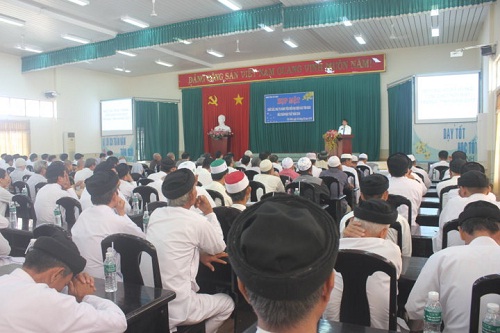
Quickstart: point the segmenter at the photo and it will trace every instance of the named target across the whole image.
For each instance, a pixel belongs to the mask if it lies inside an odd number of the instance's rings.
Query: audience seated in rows
[[[500,270],[500,245],[500,210],[496,204],[484,201],[475,201],[468,204],[458,217],[460,236],[467,246],[452,246],[435,253],[428,259],[412,289],[405,307],[411,320],[422,320],[428,292],[433,291],[439,292],[442,309],[442,316],[444,327],[444,333],[469,332],[469,320],[472,285],[480,277],[491,274],[498,274]],[[485,306],[488,302],[500,303],[500,295],[490,295],[482,298],[483,312],[479,318],[484,318]]]

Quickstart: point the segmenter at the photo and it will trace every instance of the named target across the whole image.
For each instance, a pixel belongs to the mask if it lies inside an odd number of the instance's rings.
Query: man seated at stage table
[[[439,291],[442,308],[442,317],[444,325],[444,333],[469,332],[469,323],[472,288],[474,282],[485,275],[496,274],[500,272],[500,222],[500,211],[496,204],[484,201],[476,201],[468,204],[459,216],[459,226],[460,236],[467,246],[455,246],[444,249],[434,254],[429,258],[421,271],[415,284],[412,289],[405,307],[410,320],[418,320],[422,321],[427,297],[429,291]],[[482,298],[481,303],[482,312],[479,318],[484,318],[486,302],[500,303],[500,295],[487,295]]]
[[[224,185],[225,183],[225,178],[228,173],[228,169],[227,165],[223,159],[217,159],[211,163],[210,168],[211,173],[213,181],[209,184],[203,187],[208,190],[213,190],[218,192],[223,195],[224,201],[224,206],[232,206],[232,201],[226,192]]]
[[[336,156],[331,156],[328,160],[328,170],[323,170],[320,175],[320,177],[332,177],[338,180],[338,185],[334,181],[330,186],[330,199],[336,199],[340,196],[342,196],[345,190],[352,189],[352,185],[348,183],[347,176],[342,170],[343,166],[340,162],[340,159]],[[341,200],[342,210],[342,214],[345,214],[348,210],[348,204],[345,198]]]
[[[119,307],[109,300],[100,298],[92,295],[95,290],[93,278],[84,273],[80,273],[85,266],[85,259],[80,254],[74,243],[62,233],[57,233],[50,237],[42,236],[36,240],[32,248],[28,250],[23,266],[6,275],[0,276],[0,332],[48,332],[59,333],[72,332],[105,333],[124,332],[127,327],[126,317]],[[60,293],[67,285],[69,294]]]
[[[319,320],[328,302],[334,282],[333,270],[338,252],[338,232],[331,216],[319,207],[302,198],[294,196],[276,196],[258,203],[241,213],[231,228],[228,237],[229,260],[238,278],[238,287],[245,298],[251,305],[257,316],[257,332],[282,332],[293,333],[316,332]]]
[[[432,181],[439,181],[440,179],[440,175],[439,171],[434,169],[438,166],[444,166],[448,167],[449,166],[448,157],[448,152],[445,150],[441,150],[438,154],[439,161],[430,165],[429,172],[428,174]]]
[[[500,206],[500,203],[496,202],[496,198],[489,196],[490,188],[490,184],[488,179],[485,174],[475,170],[466,172],[458,179],[457,183],[459,187],[459,192],[460,196],[450,199],[441,212],[439,218],[439,231],[433,239],[433,247],[434,253],[442,249],[442,234],[443,228],[446,223],[459,217],[459,215],[469,203],[477,201],[485,201],[493,203],[495,205]],[[450,231],[448,234],[448,246],[464,245],[464,243],[457,231]]]
[[[293,183],[298,183],[303,182],[311,184],[315,187],[315,199],[314,197],[316,203],[320,203],[321,199],[321,195],[328,198],[330,196],[330,192],[326,185],[324,184],[323,180],[319,178],[312,175],[312,164],[309,158],[305,157],[301,157],[297,162],[297,166],[300,176],[293,180]]]
[[[260,167],[261,173],[254,176],[253,180],[262,183],[265,187],[266,193],[275,192],[285,192],[284,186],[280,178],[273,168],[272,162],[268,158],[260,163]]]
[[[84,271],[97,278],[104,278],[104,272],[101,245],[101,241],[108,236],[117,233],[124,233],[134,235],[145,239],[145,236],[141,229],[125,214],[125,201],[118,196],[119,180],[115,172],[111,170],[99,171],[86,180],[86,188],[91,197],[93,206],[83,211],[79,217],[71,230],[73,240],[78,247],[82,256],[88,261]]]
[[[281,176],[285,176],[290,177],[292,181],[296,179],[299,175],[294,169],[294,164],[293,160],[289,157],[287,157],[282,160],[281,166],[282,164],[283,170],[278,174]]]
[[[373,174],[361,179],[360,189],[361,193],[361,199],[364,201],[372,199],[380,199],[387,201],[389,193],[388,192],[389,183],[387,178],[380,174]],[[341,237],[364,237],[366,230],[362,228],[359,222],[354,221],[354,212],[350,212],[342,218],[339,227]],[[411,257],[412,253],[412,243],[411,230],[408,221],[402,215],[398,214],[396,222],[401,224],[402,242],[402,256]],[[386,239],[391,240],[395,245],[397,242],[398,232],[391,228],[389,228]],[[346,226],[347,221],[350,221],[347,227]]]
[[[389,225],[395,222],[397,218],[397,213],[386,201],[379,199],[371,199],[366,201],[362,201],[359,206],[354,209],[354,221],[359,223],[365,231],[365,235],[361,237],[349,238],[344,238],[340,239],[339,249],[350,249],[361,250],[377,254],[387,259],[395,266],[397,278],[399,278],[402,268],[402,263],[401,252],[398,246],[393,242],[386,239],[389,227]],[[369,307],[371,327],[382,329],[388,329],[389,325],[389,316],[390,280],[389,276],[382,272],[377,272],[368,278],[366,284],[366,290]],[[324,314],[324,318],[334,321],[339,321],[340,311],[343,289],[343,282],[341,273],[335,272],[335,285],[328,305]]]
[[[416,221],[423,195],[425,194],[426,188],[424,184],[417,181],[413,175],[411,175],[409,168],[411,162],[407,155],[402,153],[395,153],[388,157],[387,164],[390,175],[389,182],[389,194],[400,195],[406,198],[411,202],[412,208],[412,219],[411,224],[416,226]],[[402,205],[398,208],[398,212],[406,218],[408,218],[408,208],[406,205]]]
[[[200,261],[213,269],[211,262],[225,263],[221,258],[228,256],[223,252],[226,247],[221,227],[212,209],[205,196],[197,197],[196,186],[196,178],[191,170],[179,169],[166,176],[162,188],[163,193],[168,201],[168,207],[157,208],[150,217],[147,238],[157,249],[163,288],[176,292],[176,298],[169,305],[169,322],[171,330],[180,325],[190,325],[206,320],[206,333],[215,333],[220,326],[230,315],[235,307],[231,297],[225,294],[210,295],[196,293],[200,289],[195,281]],[[193,205],[201,210],[205,216],[196,213],[189,210]]]
[[[225,185],[226,191],[231,198],[233,202],[232,207],[242,211],[246,209],[246,203],[249,201],[251,193],[251,188],[249,185],[249,181],[247,177],[242,171],[236,171],[227,175],[225,181]]]
[[[63,162],[59,161],[54,161],[48,166],[46,174],[47,180],[47,184],[40,189],[36,197],[34,207],[37,219],[37,224],[49,223],[54,224],[55,220],[54,210],[56,207],[56,201],[63,197],[71,197],[78,200],[78,197],[70,182],[69,177]]]

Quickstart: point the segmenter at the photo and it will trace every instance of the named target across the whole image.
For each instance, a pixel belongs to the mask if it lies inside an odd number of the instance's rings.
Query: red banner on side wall
[[[249,142],[249,106],[250,84],[243,84],[241,85],[233,85],[210,87],[206,87],[202,89],[203,116],[204,144],[204,151],[209,152],[208,136],[207,133],[218,125],[218,116],[223,114],[226,118],[225,124],[230,127],[234,134],[231,139],[231,149],[235,156],[235,160],[238,160],[248,148]]]
[[[180,89],[185,88],[215,85],[283,79],[316,76],[326,76],[359,73],[378,72],[385,72],[385,54],[376,54],[351,57],[326,59],[297,62],[285,63],[242,68],[226,69],[211,71],[186,74],[182,74],[178,77]]]

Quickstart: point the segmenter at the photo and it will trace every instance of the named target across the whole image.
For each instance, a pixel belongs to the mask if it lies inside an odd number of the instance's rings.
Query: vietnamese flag
[[[218,125],[218,116],[223,114],[226,118],[225,124],[230,127],[234,134],[231,138],[230,150],[235,154],[235,161],[240,159],[243,154],[249,147],[249,100],[250,84],[242,84],[240,85],[230,85],[206,87],[202,88],[203,117],[204,143],[204,151],[209,152],[209,146],[207,133]]]

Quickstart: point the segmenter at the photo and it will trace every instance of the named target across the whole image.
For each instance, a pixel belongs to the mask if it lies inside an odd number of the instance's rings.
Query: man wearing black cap
[[[120,180],[119,190],[124,196],[127,202],[128,201],[129,201],[132,196],[134,188],[137,187],[137,184],[133,179],[130,173],[130,169],[128,165],[125,163],[121,163],[116,166],[116,170],[119,178]]]
[[[469,203],[481,200],[491,202],[496,205],[500,205],[496,202],[496,198],[489,196],[490,188],[490,184],[486,175],[482,172],[473,170],[463,173],[457,181],[459,188],[459,193],[460,197],[456,197],[449,200],[447,204],[440,213],[439,220],[439,231],[433,239],[433,248],[434,252],[441,250],[442,244],[442,233],[443,227],[446,223],[459,217],[459,215]],[[448,233],[448,246],[463,245],[464,243],[460,238],[457,231],[452,231]]]
[[[47,184],[39,190],[36,196],[36,200],[34,204],[34,207],[37,219],[37,224],[49,223],[54,224],[55,222],[54,210],[56,207],[56,201],[63,197],[71,197],[78,200],[78,197],[70,182],[69,177],[63,162],[57,161],[53,161],[48,167],[46,172]]]
[[[361,179],[360,183],[361,199],[364,201],[372,199],[381,199],[387,202],[388,196],[388,189],[389,183],[387,177],[380,174],[372,174]],[[358,222],[353,222],[354,212],[352,211],[342,217],[339,227],[341,237],[363,237],[365,231]],[[396,222],[400,223],[402,236],[402,256],[411,257],[412,251],[412,245],[411,230],[408,221],[402,215],[398,214]],[[389,228],[386,239],[390,240],[397,244],[397,240],[398,234],[396,230]],[[347,227],[346,226],[347,221],[350,221]]]
[[[451,178],[446,180],[440,181],[436,186],[436,190],[439,197],[441,196],[441,192],[445,187],[457,185],[458,178],[460,177],[461,173],[460,169],[461,169],[464,164],[466,164],[465,160],[460,159],[456,158],[458,159],[453,160],[449,163],[449,167],[450,173]],[[445,205],[444,201],[444,197],[443,200],[443,206]],[[447,196],[450,194],[446,195]]]
[[[333,268],[335,264],[338,251],[338,232],[332,217],[318,206],[305,199],[294,196],[276,196],[260,202],[242,212],[231,227],[228,238],[228,249],[230,262],[238,278],[238,288],[252,306],[258,318],[257,332],[282,332],[293,333],[316,332],[318,322],[328,302],[334,282]]]
[[[17,269],[10,274],[0,276],[0,332],[51,332],[55,333],[72,332],[105,333],[122,332],[126,329],[127,325],[125,316],[119,307],[109,300],[103,299],[92,295],[95,290],[93,279],[84,273],[80,274],[85,266],[85,259],[81,257],[77,248],[71,240],[58,232],[51,237],[39,237],[27,254],[22,268]],[[60,293],[64,286],[68,286],[68,294]]]
[[[385,239],[388,232],[389,225],[395,222],[397,217],[397,213],[386,201],[379,199],[371,199],[366,201],[362,201],[359,206],[354,209],[354,220],[360,223],[366,234],[362,237],[350,238],[342,238],[340,241],[339,249],[351,249],[367,251],[381,256],[387,259],[395,266],[398,279],[402,269],[402,263],[401,252],[398,246],[391,241]],[[371,327],[382,329],[388,329],[389,325],[389,300],[390,278],[385,273],[377,272],[367,279],[366,287],[369,306]],[[335,286],[332,292],[331,298],[324,315],[324,318],[335,321],[339,321],[340,306],[342,297],[343,287],[342,275],[335,271]]]
[[[411,224],[416,226],[416,220],[422,199],[423,196],[427,190],[424,184],[417,181],[411,174],[409,169],[411,162],[407,155],[402,153],[396,153],[388,157],[387,163],[388,169],[391,176],[389,179],[389,194],[400,195],[405,197],[411,202],[412,210],[412,219]],[[408,216],[408,209],[406,205],[402,205],[398,208],[398,212],[407,218]]]
[[[176,165],[174,160],[167,156],[161,160],[160,167],[160,171],[155,173],[153,173],[148,176],[148,179],[152,179],[152,180],[156,181],[160,180],[162,182],[166,175],[176,170]]]
[[[147,238],[157,249],[163,288],[176,291],[176,298],[169,305],[169,318],[170,330],[180,325],[190,325],[206,320],[206,333],[215,332],[230,315],[234,308],[234,303],[228,295],[224,294],[209,295],[195,293],[200,289],[195,281],[200,261],[212,269],[210,262],[214,261],[225,263],[221,258],[227,256],[221,227],[206,197],[202,196],[197,197],[196,185],[197,181],[192,171],[183,168],[168,174],[163,182],[162,191],[168,202],[168,207],[156,209],[150,217]],[[193,205],[201,210],[205,216],[199,214],[190,210]]]
[[[101,248],[101,241],[106,237],[112,234],[121,233],[129,234],[144,238],[145,236],[141,229],[125,214],[125,202],[118,194],[119,179],[116,173],[111,170],[106,171],[99,171],[86,180],[86,189],[90,195],[93,206],[83,211],[79,217],[71,230],[72,234],[73,240],[78,247],[82,255],[88,261],[84,271],[95,277],[104,278],[104,272]]]
[[[476,201],[468,204],[458,218],[460,235],[467,246],[455,246],[444,249],[434,254],[428,259],[412,289],[405,307],[411,320],[422,320],[428,291],[439,291],[444,327],[444,333],[469,332],[469,323],[472,286],[475,281],[481,277],[491,274],[498,274],[500,270],[500,220],[500,210],[494,203],[483,201]],[[484,318],[485,307],[486,303],[500,303],[500,295],[489,295],[482,298],[481,303],[482,312],[479,318]]]

